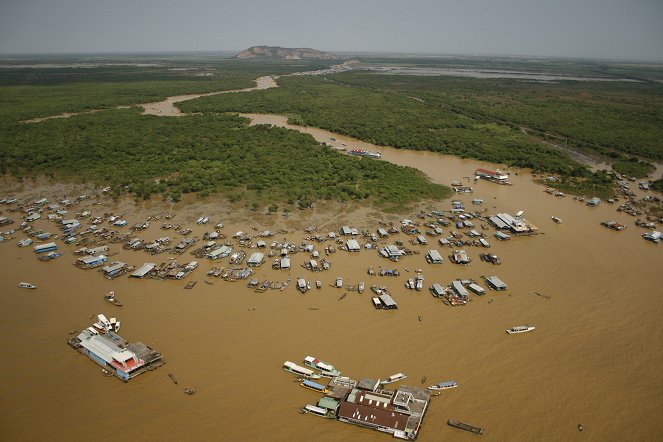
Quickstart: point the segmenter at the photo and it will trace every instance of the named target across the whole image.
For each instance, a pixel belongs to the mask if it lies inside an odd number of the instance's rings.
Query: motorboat
[[[509,334],[513,334],[529,332],[535,329],[535,327],[533,326],[528,325],[525,325],[521,326],[515,326],[505,331]]]
[[[430,390],[442,390],[447,389],[454,388],[458,386],[456,382],[457,381],[450,380],[452,381],[447,381],[439,383],[438,384],[427,387]]]

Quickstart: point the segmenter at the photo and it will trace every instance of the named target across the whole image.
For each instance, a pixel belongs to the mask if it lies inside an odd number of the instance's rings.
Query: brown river
[[[243,282],[228,282],[205,275],[213,263],[199,258],[200,267],[183,281],[140,280],[123,277],[110,281],[94,270],[82,271],[73,266],[75,246],[60,246],[67,254],[51,262],[39,263],[31,247],[17,248],[22,233],[0,244],[0,309],[3,393],[0,410],[0,434],[3,440],[81,440],[97,437],[138,440],[386,441],[390,435],[297,413],[298,409],[319,399],[320,395],[300,387],[280,367],[286,359],[298,363],[309,354],[327,360],[351,378],[382,378],[401,371],[409,376],[402,384],[418,385],[424,375],[428,384],[454,379],[460,386],[432,399],[419,434],[419,441],[472,440],[477,437],[445,425],[449,417],[486,428],[482,439],[499,441],[656,440],[663,439],[663,345],[662,246],[642,240],[633,218],[604,203],[592,208],[570,198],[552,197],[524,171],[511,176],[512,187],[482,181],[472,184],[476,192],[458,197],[470,209],[486,208],[488,213],[525,211],[524,217],[539,227],[541,234],[499,242],[490,236],[491,250],[503,259],[500,267],[480,261],[477,247],[466,248],[473,261],[470,266],[455,266],[446,256],[452,251],[430,242],[428,246],[409,246],[422,252],[393,264],[369,250],[331,254],[332,269],[314,274],[300,267],[309,254],[294,254],[290,271],[272,271],[269,260],[257,270],[257,278],[283,281],[301,276],[324,285],[303,295],[294,288],[256,293]],[[219,201],[194,199],[174,206],[161,202],[134,204],[131,200],[94,206],[87,199],[69,212],[123,213],[130,226],[152,214],[175,211],[173,221],[192,228],[198,237],[221,221],[228,238],[237,230],[254,233],[251,227],[281,232],[274,238],[300,243],[305,225],[316,224],[322,234],[345,225],[376,231],[379,219],[413,218],[415,214],[387,215],[373,209],[336,205],[285,216],[254,214]],[[98,366],[66,345],[69,331],[89,326],[98,312],[121,319],[121,335],[131,341],[141,341],[161,351],[168,364],[125,383],[101,375]],[[467,181],[477,167],[497,168],[490,164],[431,153],[377,147],[322,130],[289,126],[281,116],[247,115],[253,124],[269,123],[309,133],[322,142],[381,151],[383,160],[420,169],[436,182]],[[435,281],[447,286],[454,279],[474,279],[495,274],[509,285],[509,291],[476,296],[464,307],[448,308],[426,290]],[[361,294],[329,286],[338,275],[346,282],[387,285],[400,309],[391,311],[373,310],[369,290]],[[47,196],[52,201],[80,189],[3,182],[1,194]],[[111,257],[138,266],[145,262],[165,262],[169,256],[126,251],[114,243]],[[420,267],[425,277],[424,291],[408,291],[403,284]],[[394,278],[366,275],[367,266],[400,268],[401,276]],[[179,234],[159,229],[161,221],[155,221],[137,236],[148,239]],[[427,265],[423,254],[434,247],[445,257],[442,265]],[[506,335],[506,328],[527,323],[537,326],[532,334]],[[598,225],[609,218],[630,226],[617,233]],[[112,289],[125,304],[120,309],[101,300]],[[38,284],[38,290],[17,289],[19,280]],[[54,232],[54,224],[40,219],[34,226]],[[0,209],[17,223],[1,229],[18,228],[19,214]],[[211,218],[208,226],[197,226],[194,221],[205,214]],[[449,200],[424,207],[450,209]],[[410,239],[401,233],[379,243]],[[183,395],[184,386],[195,386],[196,395]],[[182,288],[191,279],[199,282],[191,291]],[[195,259],[187,253],[176,258],[182,263]],[[473,197],[485,200],[481,207],[470,204]],[[173,373],[180,383],[174,386],[167,373]],[[213,265],[228,266],[227,257]],[[552,214],[564,220],[555,225]]]

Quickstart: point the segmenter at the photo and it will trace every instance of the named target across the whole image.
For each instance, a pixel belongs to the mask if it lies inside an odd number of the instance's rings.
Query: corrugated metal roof
[[[392,297],[390,295],[386,294],[383,294],[379,296],[380,300],[388,307],[392,306],[396,306],[396,304]]]
[[[351,239],[346,242],[346,247],[347,245],[348,250],[360,250],[360,246],[357,240]]]
[[[438,250],[433,249],[428,251],[428,255],[430,258],[432,262],[441,262],[443,261],[443,257],[441,255]]]
[[[127,264],[122,262],[117,262],[117,263],[107,266],[103,267],[102,270],[107,273],[110,273],[118,270],[122,268]]]
[[[147,273],[153,269],[157,265],[154,263],[146,263],[137,270],[131,274],[132,277],[136,277],[140,278],[144,277]]]
[[[467,291],[462,285],[461,281],[457,280],[453,280],[455,281],[452,281],[452,286],[453,288],[459,296],[463,296],[466,297],[470,295]]]
[[[486,281],[497,290],[506,289],[507,285],[496,276],[491,276],[486,279]]]

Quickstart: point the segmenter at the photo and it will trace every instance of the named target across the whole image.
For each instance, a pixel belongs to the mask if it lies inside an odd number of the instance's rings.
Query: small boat
[[[535,326],[524,325],[522,326],[515,326],[505,331],[509,334],[512,334],[523,333],[531,331],[535,329]]]
[[[551,217],[554,222],[558,224],[561,224],[562,223],[562,219],[556,216],[553,216]]]
[[[360,294],[364,292],[365,286],[365,284],[362,280],[358,285],[358,291]]]
[[[332,365],[316,358],[311,356],[307,356],[304,360],[304,364],[309,367],[313,368],[320,371],[320,375],[324,377],[332,378],[340,375],[341,373]]]
[[[423,282],[424,278],[423,275],[420,274],[416,276],[415,288],[417,291],[421,291],[423,288]]]
[[[458,421],[451,419],[448,420],[448,425],[480,435],[483,434],[483,428],[474,426]]]
[[[321,417],[331,419],[336,419],[336,413],[332,410],[327,410],[323,408],[308,404],[303,408],[300,411],[301,414],[310,414]]]
[[[20,282],[18,285],[19,288],[34,289],[38,288],[37,287],[36,285],[26,282]]]
[[[454,388],[458,386],[456,382],[456,381],[451,380],[451,381],[442,382],[435,385],[430,385],[432,386],[426,387],[430,390],[440,390]]]
[[[112,291],[108,293],[110,294],[104,296],[104,299],[114,305],[118,306],[122,306],[123,304],[122,302],[115,298],[115,293],[116,292]]]
[[[389,384],[397,382],[406,378],[408,376],[403,373],[398,373],[391,376],[390,376],[386,379],[379,382],[381,384]]]

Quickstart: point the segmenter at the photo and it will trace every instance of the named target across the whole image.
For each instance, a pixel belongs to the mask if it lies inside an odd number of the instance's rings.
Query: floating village
[[[245,231],[229,231],[222,222],[203,214],[188,225],[173,213],[156,213],[140,220],[130,220],[121,213],[96,213],[107,188],[98,193],[53,201],[41,196],[7,197],[0,199],[0,225],[11,229],[0,233],[0,244],[14,244],[47,265],[51,260],[69,260],[73,266],[111,280],[119,278],[170,280],[191,291],[201,279],[206,284],[241,283],[258,293],[287,291],[300,296],[329,286],[342,301],[351,291],[362,295],[367,290],[366,307],[386,311],[397,310],[399,297],[410,291],[427,291],[443,305],[453,308],[467,306],[476,297],[509,293],[509,282],[500,277],[499,243],[540,235],[539,227],[525,218],[524,209],[512,213],[487,209],[482,199],[452,200],[449,207],[417,213],[399,222],[378,220],[374,226],[362,229],[349,225],[330,227],[308,226],[300,232],[282,229],[271,231],[251,226]],[[416,439],[431,399],[458,384],[442,380],[427,387],[425,376],[419,386],[388,387],[407,378],[404,372],[376,379],[345,377],[329,363],[307,355],[302,366],[290,361],[284,362],[283,369],[294,375],[299,386],[324,395],[320,399],[301,408],[299,412],[378,430],[402,439]],[[99,313],[95,322],[79,331],[71,331],[67,344],[101,366],[103,375],[116,377],[125,382],[165,364],[161,353],[140,342],[131,343],[119,335],[120,320]],[[363,280],[352,280],[334,271],[334,261],[349,253],[371,256]],[[440,266],[482,265],[485,275],[478,279],[437,280],[426,274]],[[658,243],[663,239],[660,231],[655,230],[663,220],[646,216],[645,221],[639,218],[634,225],[649,230],[640,236],[647,241]],[[508,173],[477,168],[474,180],[484,180],[500,185],[510,185]],[[622,187],[624,201],[617,210],[635,217],[643,215],[634,197]],[[122,294],[98,293],[109,308],[127,308],[121,300]],[[458,195],[474,193],[470,179],[450,183]],[[448,425],[481,435],[484,429],[449,418]],[[526,333],[537,329],[532,325],[515,325],[505,331],[508,335]],[[601,226],[621,232],[627,225],[606,219]],[[561,217],[551,214],[547,228],[565,224]],[[599,198],[576,199],[590,207],[603,203]],[[17,286],[27,289],[39,289],[33,282],[21,281]],[[380,158],[376,153],[357,150],[350,153]],[[566,196],[549,187],[545,192],[555,197]],[[606,202],[615,205],[620,199],[616,198]],[[190,394],[196,390],[189,387],[184,391]]]

